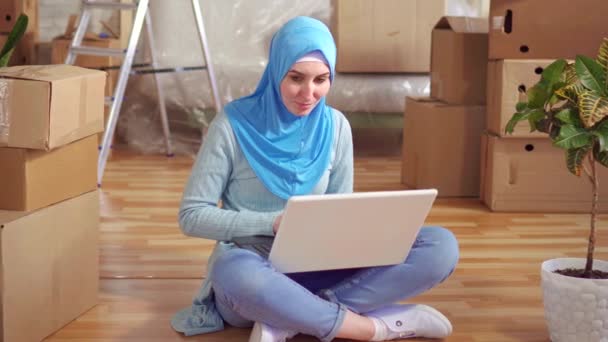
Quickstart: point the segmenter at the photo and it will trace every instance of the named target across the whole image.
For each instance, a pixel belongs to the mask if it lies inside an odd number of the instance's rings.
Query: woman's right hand
[[[278,231],[282,217],[282,214],[278,215],[280,216],[277,216],[273,224],[273,232],[274,232],[276,236],[276,234]]]

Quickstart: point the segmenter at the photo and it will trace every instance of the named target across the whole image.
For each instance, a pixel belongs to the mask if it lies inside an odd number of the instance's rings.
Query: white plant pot
[[[553,342],[608,342],[608,280],[587,279],[564,276],[553,272],[555,270],[567,268],[584,268],[586,260],[582,258],[561,258],[544,261],[541,268],[541,275],[545,313],[545,318],[548,326],[550,337]],[[594,260],[594,269],[608,271],[608,261]]]

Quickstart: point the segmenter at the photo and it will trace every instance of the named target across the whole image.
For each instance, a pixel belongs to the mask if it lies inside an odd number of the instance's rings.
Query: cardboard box
[[[427,98],[411,98],[407,97],[404,121],[402,164],[402,182],[410,187],[417,188],[434,188],[438,189],[440,197],[473,197],[479,195],[479,173],[480,143],[479,138],[485,126],[485,106],[473,106],[451,105]]]
[[[17,341],[21,342],[40,341],[65,325],[95,305],[98,301],[99,273],[98,260],[99,198],[97,190],[34,212],[0,211],[0,257],[2,261],[1,282],[1,329],[3,341]]]
[[[332,31],[338,48],[336,71],[341,72],[430,72],[430,58],[431,32],[433,27],[446,11],[446,0],[333,0],[333,6]]]
[[[104,92],[106,73],[68,65],[47,65],[45,66],[17,66],[0,69],[0,85],[7,90],[0,98],[4,111],[0,111],[0,146],[17,147],[48,150],[94,134],[103,131]]]
[[[2,0],[0,3],[0,33],[10,33],[15,24],[17,19],[21,13],[28,15],[28,21],[27,32],[39,32],[38,15],[38,0]]]
[[[521,138],[507,139],[483,133],[482,137],[481,180],[481,199],[492,211],[519,212],[590,212],[592,196],[591,185],[586,176],[577,177],[568,171],[566,165],[565,151],[553,146],[550,139],[532,138]],[[608,213],[608,189],[604,186],[600,191],[600,210]],[[608,169],[598,165],[599,179],[608,179]]]
[[[78,55],[75,61],[74,65],[89,68],[96,69],[115,65],[120,66],[120,58],[116,57],[104,56]],[[72,40],[68,38],[59,37],[52,40],[52,45],[51,60],[52,64],[62,64],[65,62]],[[82,45],[87,47],[110,48],[120,48],[120,39],[110,39],[112,38],[100,39],[87,39],[83,40]]]
[[[20,65],[30,65],[35,63],[36,59],[36,51],[37,35],[33,32],[26,32],[18,43],[14,50],[9,62],[9,66]],[[6,42],[8,38],[8,34],[0,34],[0,47],[3,47]]]
[[[5,147],[0,149],[0,203],[0,210],[33,210],[74,197],[93,190],[97,188],[97,163],[98,147],[96,134],[76,142],[48,151]]]
[[[483,18],[455,17],[443,17],[435,26],[432,32],[431,63],[431,97],[450,104],[461,104],[484,105],[486,100],[486,71],[485,67],[488,57],[488,20]]]
[[[104,68],[121,65],[121,59],[116,57],[83,55],[78,55],[73,65],[80,66],[85,68],[96,69]],[[51,45],[51,64],[64,64],[72,41],[69,38],[60,37],[53,39]],[[120,48],[121,41],[118,39],[103,39],[87,39],[83,40],[83,45],[88,47],[111,48]],[[118,78],[119,70],[108,70],[107,73],[107,78],[105,92],[106,97],[112,95]]]
[[[521,121],[515,127],[513,134],[509,135],[505,134],[505,129],[506,125],[516,111],[516,105],[518,102],[527,101],[526,91],[539,81],[544,68],[555,60],[507,60],[491,61],[488,63],[487,94],[487,130],[497,135],[507,137],[546,137],[546,134],[538,132],[530,132],[530,128],[527,121]]]
[[[560,58],[573,59],[580,54],[587,55],[594,58],[596,56],[603,37],[608,37],[608,25],[606,25],[606,13],[608,13],[608,1],[602,0],[584,0],[578,1],[562,0],[492,0],[490,7],[489,58],[494,60],[501,59],[556,59]]]

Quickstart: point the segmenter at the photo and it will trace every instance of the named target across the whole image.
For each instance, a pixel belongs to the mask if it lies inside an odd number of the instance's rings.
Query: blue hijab
[[[225,110],[239,145],[254,172],[268,190],[277,196],[286,199],[294,195],[309,194],[328,168],[334,136],[334,126],[331,108],[325,104],[325,98],[321,99],[311,113],[305,116],[298,116],[291,114],[282,102],[280,91],[280,83],[295,62],[300,58],[313,51],[320,51],[328,62],[330,70],[330,81],[333,82],[335,71],[336,47],[331,33],[322,22],[308,17],[297,17],[287,22],[272,38],[268,64],[254,93],[250,95],[236,100],[226,105]]]

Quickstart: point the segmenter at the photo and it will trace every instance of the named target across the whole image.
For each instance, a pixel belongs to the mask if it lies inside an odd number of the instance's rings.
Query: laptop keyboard
[[[235,238],[234,237],[233,241],[236,245],[242,248],[250,250],[266,258],[269,256],[273,241],[273,237],[265,236],[248,236]]]
[[[264,256],[268,256],[270,252],[271,246],[270,246],[263,244],[255,244],[249,246],[251,247],[257,251],[259,253]]]

